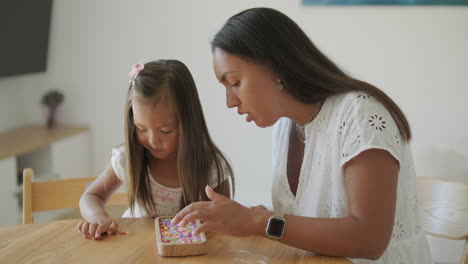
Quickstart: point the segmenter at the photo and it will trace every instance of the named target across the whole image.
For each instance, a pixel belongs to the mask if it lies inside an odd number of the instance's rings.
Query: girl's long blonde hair
[[[181,208],[193,202],[208,200],[204,190],[205,186],[210,183],[210,177],[216,177],[219,193],[234,193],[234,182],[233,171],[228,161],[212,140],[208,131],[194,80],[188,69],[182,62],[175,60],[156,60],[145,64],[143,69],[130,85],[127,96],[125,111],[125,145],[127,156],[127,185],[130,208],[133,214],[136,202],[148,214],[157,213],[153,199],[148,172],[150,153],[138,141],[133,118],[132,101],[132,93],[135,92],[154,103],[166,98],[171,98],[176,108],[179,125],[179,144],[177,158],[178,176],[183,188],[183,195],[181,203]],[[222,184],[225,178],[229,180],[231,176],[230,185]],[[232,192],[228,189],[232,186]]]

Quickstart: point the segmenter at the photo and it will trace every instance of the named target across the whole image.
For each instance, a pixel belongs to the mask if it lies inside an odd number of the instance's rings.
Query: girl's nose
[[[156,149],[159,145],[158,138],[156,134],[157,133],[151,132],[148,139],[148,142],[151,148]]]

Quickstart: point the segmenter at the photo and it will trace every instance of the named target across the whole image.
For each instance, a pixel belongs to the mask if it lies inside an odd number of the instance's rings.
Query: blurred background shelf
[[[33,168],[36,173],[35,181],[45,181],[90,176],[90,150],[89,127],[80,125],[61,125],[53,129],[49,129],[42,125],[28,125],[4,132],[0,134],[0,209],[3,215],[0,219],[0,226],[6,226],[20,224],[22,221],[21,208],[22,186],[22,172],[24,168]],[[54,214],[42,217],[38,216],[41,219],[47,220],[49,218],[54,219]]]

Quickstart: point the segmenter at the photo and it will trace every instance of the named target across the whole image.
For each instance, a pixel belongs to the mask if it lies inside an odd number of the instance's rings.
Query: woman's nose
[[[238,104],[239,106],[239,101],[237,97],[234,92],[233,93],[229,87],[226,91],[226,104],[228,108],[232,108],[237,106]]]

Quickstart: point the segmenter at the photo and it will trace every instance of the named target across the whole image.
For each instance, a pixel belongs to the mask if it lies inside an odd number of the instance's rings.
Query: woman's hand
[[[262,205],[258,205],[256,206],[250,207],[251,209],[256,210],[263,211],[268,209],[264,206]]]
[[[111,235],[115,233],[118,227],[118,224],[108,216],[104,216],[100,217],[97,217],[90,222],[84,221],[80,221],[77,226],[78,230],[83,236],[86,239],[99,239],[103,237],[103,234]]]
[[[205,190],[208,197],[211,201],[198,202],[190,204],[179,212],[172,221],[173,224],[185,225],[198,219],[204,223],[195,230],[194,234],[197,235],[200,233],[209,231],[234,236],[246,236],[258,234],[263,234],[266,223],[272,213],[266,210],[253,209],[245,207],[238,203],[228,198],[213,191],[211,187],[207,186]]]

